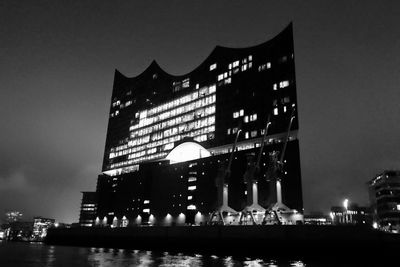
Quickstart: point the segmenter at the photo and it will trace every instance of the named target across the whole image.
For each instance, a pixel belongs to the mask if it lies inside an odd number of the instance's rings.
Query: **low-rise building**
[[[342,224],[354,224],[372,225],[372,215],[369,207],[361,207],[356,204],[351,204],[347,206],[332,206],[330,216],[331,217],[333,224],[337,225]]]
[[[39,217],[34,217],[33,227],[32,236],[33,240],[43,240],[47,233],[48,228],[53,227],[55,223],[55,221],[56,220],[47,218]]]

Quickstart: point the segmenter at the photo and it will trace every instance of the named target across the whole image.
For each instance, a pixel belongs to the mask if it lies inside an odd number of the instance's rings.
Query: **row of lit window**
[[[167,153],[156,153],[158,149],[152,148],[140,151],[136,153],[131,153],[138,149],[145,149],[149,147],[147,146],[138,147],[129,149],[115,153],[110,153],[110,158],[116,157],[129,154],[128,159],[125,164],[123,162],[122,164],[116,163],[111,165],[111,168],[117,168],[122,166],[140,162],[141,161],[164,157]],[[201,129],[191,132],[186,136],[190,137],[194,137],[194,140],[198,142],[202,142],[207,141],[209,136],[207,134],[215,131],[215,126],[208,126],[210,127],[205,127]],[[178,135],[150,144],[150,146],[158,146],[164,144],[166,146],[158,148],[160,152],[165,151],[172,149],[174,145],[173,142],[179,141],[183,136]],[[131,159],[139,159],[133,161]]]
[[[204,108],[199,109],[185,117],[178,117],[162,123],[156,124],[150,127],[149,127],[131,132],[131,137],[141,136],[162,130],[164,128],[170,127],[182,122],[182,118],[189,119],[193,119],[196,117],[201,117],[216,113],[215,112],[215,105],[211,105]],[[112,153],[127,149],[129,145],[130,146],[135,146],[140,145],[135,141],[131,141],[127,144],[124,144],[114,148],[110,148]],[[183,124],[179,126],[181,128],[180,131],[184,131],[186,127],[190,127],[188,129],[195,128],[191,125]],[[159,133],[155,133],[152,137],[154,141],[160,139],[158,136]],[[215,101],[215,95],[212,95],[211,101]],[[148,142],[148,141],[145,140],[143,141]]]
[[[201,112],[201,109],[200,108],[213,104],[216,100],[216,94],[212,94],[208,96],[200,99],[189,104],[184,105],[169,111],[147,118],[140,119],[138,124],[131,126],[129,130],[132,131],[139,128],[147,126],[166,119],[186,113],[190,112],[190,111],[194,112],[197,110],[195,109],[200,109],[196,112]],[[167,121],[162,124],[158,124],[160,128],[161,127],[166,127],[166,126]],[[194,113],[193,114],[193,116],[198,114]]]
[[[289,82],[288,80],[285,80],[280,82],[279,83],[279,88],[284,88],[289,86]],[[276,83],[274,83],[273,86],[273,90],[277,90],[278,88],[278,84]]]
[[[133,147],[131,152],[135,152],[145,148],[149,148],[165,144],[165,142],[158,143],[154,144],[154,142],[159,140],[164,139],[172,135],[176,135],[178,133],[183,136],[187,136],[192,137],[201,134],[201,132],[193,131],[194,130],[198,130],[204,127],[215,124],[215,116],[208,116],[208,117],[188,123],[179,125],[178,127],[171,128],[162,132],[156,133],[151,135],[152,137],[154,136],[158,137],[152,140],[154,145],[146,145],[141,148],[137,147],[142,144],[150,142],[150,134],[143,137],[139,137],[129,141],[127,145],[120,146],[126,148],[121,151],[126,151],[129,147]],[[118,152],[110,152],[116,155],[120,156],[126,154],[126,153],[120,151]],[[174,142],[177,140],[170,140],[167,142]],[[158,138],[160,135],[163,138]],[[208,134],[208,131],[204,132]]]
[[[187,122],[195,120],[202,117],[211,115],[215,113],[215,105],[213,105],[215,102],[215,94],[205,99],[211,98],[205,102],[204,101],[205,105],[210,105],[205,107],[201,107],[193,111],[195,102],[187,106],[187,110],[184,110],[185,113],[180,116],[171,119],[163,122],[152,125],[150,127],[144,128],[137,130],[133,130],[130,135],[131,138],[148,134],[181,124],[185,124]],[[135,144],[129,144],[130,146]],[[198,100],[201,101],[203,100]]]
[[[217,90],[216,89],[215,83],[214,85],[203,87],[198,90],[200,91],[193,92],[187,95],[181,97],[174,100],[158,106],[148,110],[145,110],[136,115],[136,117],[145,118],[145,117],[154,115],[162,112],[176,107],[187,103],[195,100],[200,97],[202,97],[213,93]]]
[[[161,152],[156,154],[140,157],[142,158],[133,159],[125,161],[112,164],[111,164],[110,168],[112,169],[115,168],[119,168],[125,166],[135,164],[144,161],[157,159],[162,158],[163,158],[169,154],[165,152]]]
[[[173,128],[169,129],[170,133],[170,138],[166,134],[163,140],[156,141],[151,143],[147,145],[139,146],[124,150],[117,153],[110,153],[110,158],[119,156],[129,154],[129,159],[140,157],[147,154],[147,155],[155,153],[157,151],[156,147],[163,145],[166,145],[160,148],[159,151],[164,151],[169,150],[173,148],[173,143],[180,140],[184,137],[194,137],[194,140],[200,142],[205,141],[208,139],[203,135],[208,136],[205,134],[211,133],[215,131],[215,126],[211,125],[215,123],[215,116],[211,116],[208,118],[204,119],[196,130],[189,132],[185,135],[178,135],[177,128]],[[142,150],[141,152],[131,154],[133,152],[139,151]],[[146,151],[143,149],[147,149]]]
[[[270,64],[272,63],[268,62],[267,63],[259,65],[258,70],[260,72],[266,69],[270,69],[272,65]]]

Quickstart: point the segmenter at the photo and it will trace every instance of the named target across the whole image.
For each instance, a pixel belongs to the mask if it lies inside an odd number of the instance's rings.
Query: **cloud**
[[[24,192],[30,192],[36,189],[35,188],[32,184],[29,183],[29,182],[23,170],[16,170],[5,176],[0,176],[0,192],[9,191],[26,193]]]

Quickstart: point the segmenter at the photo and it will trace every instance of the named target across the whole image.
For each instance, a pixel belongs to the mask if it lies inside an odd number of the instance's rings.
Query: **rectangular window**
[[[284,88],[289,86],[289,81],[285,80],[287,81],[281,81],[279,85],[280,88]]]
[[[250,134],[252,138],[256,137],[257,135],[257,131],[252,131],[251,134]]]
[[[269,69],[271,68],[271,63],[269,62],[268,61],[266,65],[268,70]]]
[[[233,118],[238,118],[239,116],[239,112],[234,112],[233,114]]]
[[[286,113],[287,109],[287,107],[285,105],[283,108],[284,113]]]
[[[228,128],[227,131],[227,135],[230,135],[231,131],[231,128]]]
[[[273,84],[273,90],[277,90],[277,84],[275,84],[277,83]]]
[[[188,200],[192,200],[193,198],[193,196],[188,196],[187,198]]]
[[[195,186],[189,186],[188,189],[190,191],[192,191],[196,190],[197,187]]]
[[[217,65],[215,62],[214,64],[210,65],[209,71],[210,70],[211,71],[215,69],[216,69]]]
[[[239,112],[240,117],[241,116],[244,116],[244,110],[242,108]]]
[[[233,61],[233,68],[240,66],[239,65],[239,61],[235,61],[234,63]]]
[[[197,178],[195,177],[189,177],[188,180],[188,182],[192,182],[197,181]]]
[[[218,81],[220,81],[224,79],[224,74],[220,74],[219,76],[218,74]]]
[[[247,131],[245,134],[245,139],[248,139],[249,137],[249,133]]]
[[[249,119],[249,117],[247,116],[244,117],[244,122],[247,123],[248,123]]]
[[[278,108],[274,108],[274,115],[278,115]]]

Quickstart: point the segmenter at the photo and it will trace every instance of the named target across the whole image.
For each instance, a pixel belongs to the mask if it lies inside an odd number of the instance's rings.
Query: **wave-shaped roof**
[[[252,50],[257,50],[268,46],[274,43],[276,39],[278,39],[283,36],[292,36],[292,21],[287,27],[275,36],[263,43],[256,45],[248,47],[237,48],[227,47],[217,45],[206,58],[206,59],[190,72],[184,74],[178,75],[171,74],[165,70],[158,64],[156,60],[153,60],[149,66],[141,73],[136,76],[132,77],[128,77],[123,74],[116,69],[116,73],[127,79],[137,79],[145,75],[150,72],[152,73],[156,72],[160,73],[164,73],[164,74],[174,78],[179,78],[189,76],[193,73],[200,69],[205,65],[212,61],[214,55],[224,54],[228,54],[237,53],[238,51],[245,52]]]

